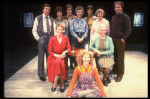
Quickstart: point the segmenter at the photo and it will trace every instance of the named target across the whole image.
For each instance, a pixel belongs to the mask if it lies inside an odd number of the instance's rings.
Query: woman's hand
[[[78,38],[78,42],[81,43],[83,40],[83,38]]]

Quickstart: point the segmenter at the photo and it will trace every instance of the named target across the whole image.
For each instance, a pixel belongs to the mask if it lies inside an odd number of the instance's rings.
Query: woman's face
[[[57,11],[57,17],[61,17],[62,16],[62,12],[61,11]]]
[[[93,11],[92,9],[88,9],[87,11],[88,15],[92,15]]]
[[[120,4],[115,4],[115,10],[116,14],[118,14],[122,12],[122,8]]]
[[[78,18],[82,18],[83,12],[81,9],[77,11],[77,16]]]
[[[100,36],[104,37],[106,34],[106,27],[102,26],[99,30]]]
[[[90,55],[88,54],[84,54],[83,59],[83,64],[89,64],[90,62]]]
[[[100,11],[97,15],[98,19],[100,19],[100,21],[103,17],[103,13],[101,12]]]
[[[61,27],[57,27],[56,32],[57,32],[57,36],[63,35],[63,28]]]

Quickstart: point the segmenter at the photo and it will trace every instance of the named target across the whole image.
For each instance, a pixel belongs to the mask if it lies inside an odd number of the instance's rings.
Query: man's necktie
[[[47,33],[50,34],[50,27],[48,19],[48,17],[46,17],[46,21],[47,29]]]

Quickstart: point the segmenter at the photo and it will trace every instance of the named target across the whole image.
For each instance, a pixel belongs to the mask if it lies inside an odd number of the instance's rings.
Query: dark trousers
[[[82,41],[84,42],[78,43],[78,40],[76,38],[72,37],[71,41],[71,45],[74,44],[75,46],[75,48],[84,48],[85,44],[85,40]],[[81,33],[77,32],[76,33],[78,36],[79,37],[81,38],[84,34],[85,33]]]
[[[46,59],[48,56],[48,49],[47,48],[50,36],[49,34],[45,33],[40,37],[40,39],[38,41],[38,76],[43,77],[44,77],[44,54],[46,51]]]
[[[113,70],[112,71],[117,73],[117,77],[122,77],[124,74],[124,57],[125,43],[122,42],[121,39],[113,39],[114,47],[114,59],[115,63],[113,67]]]

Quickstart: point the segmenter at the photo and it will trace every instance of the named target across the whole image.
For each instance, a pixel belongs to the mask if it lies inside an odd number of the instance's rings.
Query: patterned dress
[[[98,60],[99,66],[104,68],[108,68],[108,69],[112,70],[114,62],[114,59],[112,57],[105,55],[101,55],[99,59]],[[101,52],[107,51],[106,50],[106,48],[105,39],[100,39],[99,48],[97,49]]]
[[[83,91],[87,89],[98,89],[92,93],[95,94],[97,98],[101,98],[102,96],[100,90],[97,88],[95,87],[97,87],[95,83],[94,82],[93,78],[92,77],[93,65],[91,68],[91,72],[88,73],[82,72],[82,69],[81,71],[81,75],[78,80],[74,87],[73,91],[72,92],[72,97],[78,97],[80,91]],[[79,67],[81,68],[81,66]]]

